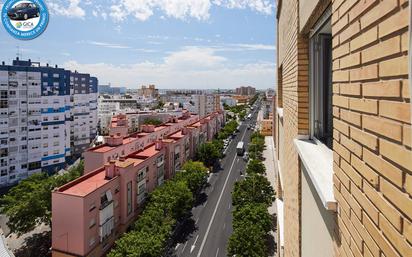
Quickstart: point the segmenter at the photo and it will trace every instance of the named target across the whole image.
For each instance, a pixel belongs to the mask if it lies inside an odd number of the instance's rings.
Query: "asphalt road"
[[[247,151],[252,130],[247,130],[247,125],[256,122],[257,112],[254,112],[250,120],[245,120],[240,127],[240,131],[237,135],[230,143],[226,155],[221,161],[221,170],[210,175],[208,180],[210,185],[205,191],[207,198],[203,203],[193,208],[192,212],[193,216],[193,221],[192,228],[186,227],[191,232],[187,237],[175,246],[175,256],[182,257],[227,257],[227,246],[228,240],[232,232],[232,212],[231,193],[235,182],[242,179],[241,170],[244,174],[246,167],[246,163],[241,157],[237,156],[236,149],[238,141],[244,141],[246,150]]]

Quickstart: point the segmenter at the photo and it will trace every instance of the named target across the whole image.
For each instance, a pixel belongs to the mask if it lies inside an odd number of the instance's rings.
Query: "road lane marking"
[[[217,251],[215,257],[217,257],[219,252],[219,248],[217,248]]]
[[[182,254],[183,253],[187,245],[188,241],[187,240],[182,250]]]
[[[194,242],[191,247],[190,252],[191,254],[192,252],[196,246],[195,246],[199,236],[198,234]]]
[[[176,251],[180,245],[180,243],[178,243],[175,248]]]
[[[198,222],[199,220],[199,217],[198,217],[195,222],[195,226]]]
[[[200,257],[201,255],[206,241],[212,224],[214,220],[217,210],[224,192],[229,178],[233,169],[234,164],[237,157],[237,155],[235,154],[227,177],[223,186],[223,188],[220,194],[216,205],[210,221],[207,228],[206,232],[201,244],[197,257]],[[242,139],[243,140],[247,130],[245,129]]]
[[[223,230],[224,230],[226,226],[226,221],[223,226]]]
[[[229,203],[228,208],[230,211],[231,207],[231,203]]]

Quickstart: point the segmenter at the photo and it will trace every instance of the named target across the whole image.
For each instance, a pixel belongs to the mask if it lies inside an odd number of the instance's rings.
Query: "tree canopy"
[[[268,207],[274,200],[274,192],[271,186],[269,181],[264,177],[256,174],[252,174],[244,180],[236,182],[234,188],[232,195],[232,201],[234,206],[243,205],[249,203],[259,203],[266,204]]]
[[[200,145],[197,151],[197,159],[202,162],[203,162],[206,167],[212,167],[216,161],[220,158],[221,154],[218,148],[211,142],[207,142]]]
[[[164,184],[158,187],[151,193],[144,210],[132,227],[132,231],[125,234],[115,242],[115,246],[108,255],[108,257],[123,257],[127,256],[134,257],[155,257],[162,256],[165,252],[167,241],[172,234],[178,220],[186,216],[191,209],[193,205],[195,195],[206,182],[207,170],[202,163],[198,162],[188,161],[182,167],[184,171],[177,173],[175,177]]]
[[[143,123],[143,124],[148,125],[153,125],[157,126],[163,123],[162,122],[160,119],[154,118],[146,118]]]
[[[42,223],[49,225],[51,224],[51,193],[54,188],[59,187],[82,175],[84,168],[83,162],[80,162],[78,165],[73,167],[67,172],[62,175],[57,175],[49,176],[45,173],[36,173],[25,179],[15,186],[5,195],[0,200],[1,212],[9,217],[7,224],[12,233],[16,233],[19,235],[32,231],[37,226]]]
[[[260,161],[256,159],[251,159],[248,164],[246,170],[247,174],[261,174],[261,175],[265,173],[266,169],[263,163]]]

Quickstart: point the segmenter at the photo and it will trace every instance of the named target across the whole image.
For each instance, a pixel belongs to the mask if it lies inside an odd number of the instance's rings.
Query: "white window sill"
[[[284,208],[283,201],[278,198],[276,199],[277,215],[278,225],[280,246],[284,247]]]
[[[280,161],[278,159],[277,161],[277,168],[280,180],[281,184],[280,182],[281,185],[282,191],[283,189],[284,182],[282,173],[280,165]]]
[[[324,206],[327,210],[331,210],[336,211],[337,204],[334,196],[333,189],[333,152],[324,145],[315,141],[306,139],[294,139],[294,143],[301,160],[301,161],[305,168]]]
[[[277,107],[276,110],[278,115],[280,119],[283,119],[283,108]]]

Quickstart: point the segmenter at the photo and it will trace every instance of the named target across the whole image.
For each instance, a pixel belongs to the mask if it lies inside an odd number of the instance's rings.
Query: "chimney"
[[[55,65],[55,68],[58,68],[58,65]]]
[[[155,149],[157,150],[161,150],[163,147],[163,141],[161,140],[157,140],[155,143]]]
[[[143,132],[148,133],[154,132],[155,128],[155,126],[153,125],[144,124],[143,126],[142,124],[142,128],[141,126]]]
[[[119,157],[119,161],[123,162],[126,161],[126,156],[123,155]]]
[[[110,146],[117,146],[122,145],[123,141],[123,137],[119,136],[109,135],[111,136],[107,136],[103,139],[105,139],[105,143]]]
[[[46,63],[46,67],[49,67],[49,65],[50,64]]]
[[[5,62],[3,60],[2,63],[3,67],[5,64]]]
[[[108,164],[107,162],[104,166],[105,168],[105,175],[106,179],[111,179],[115,177],[116,176],[115,171],[115,162],[116,162],[115,160],[111,160]]]
[[[19,57],[16,57],[16,60],[19,61]]]

